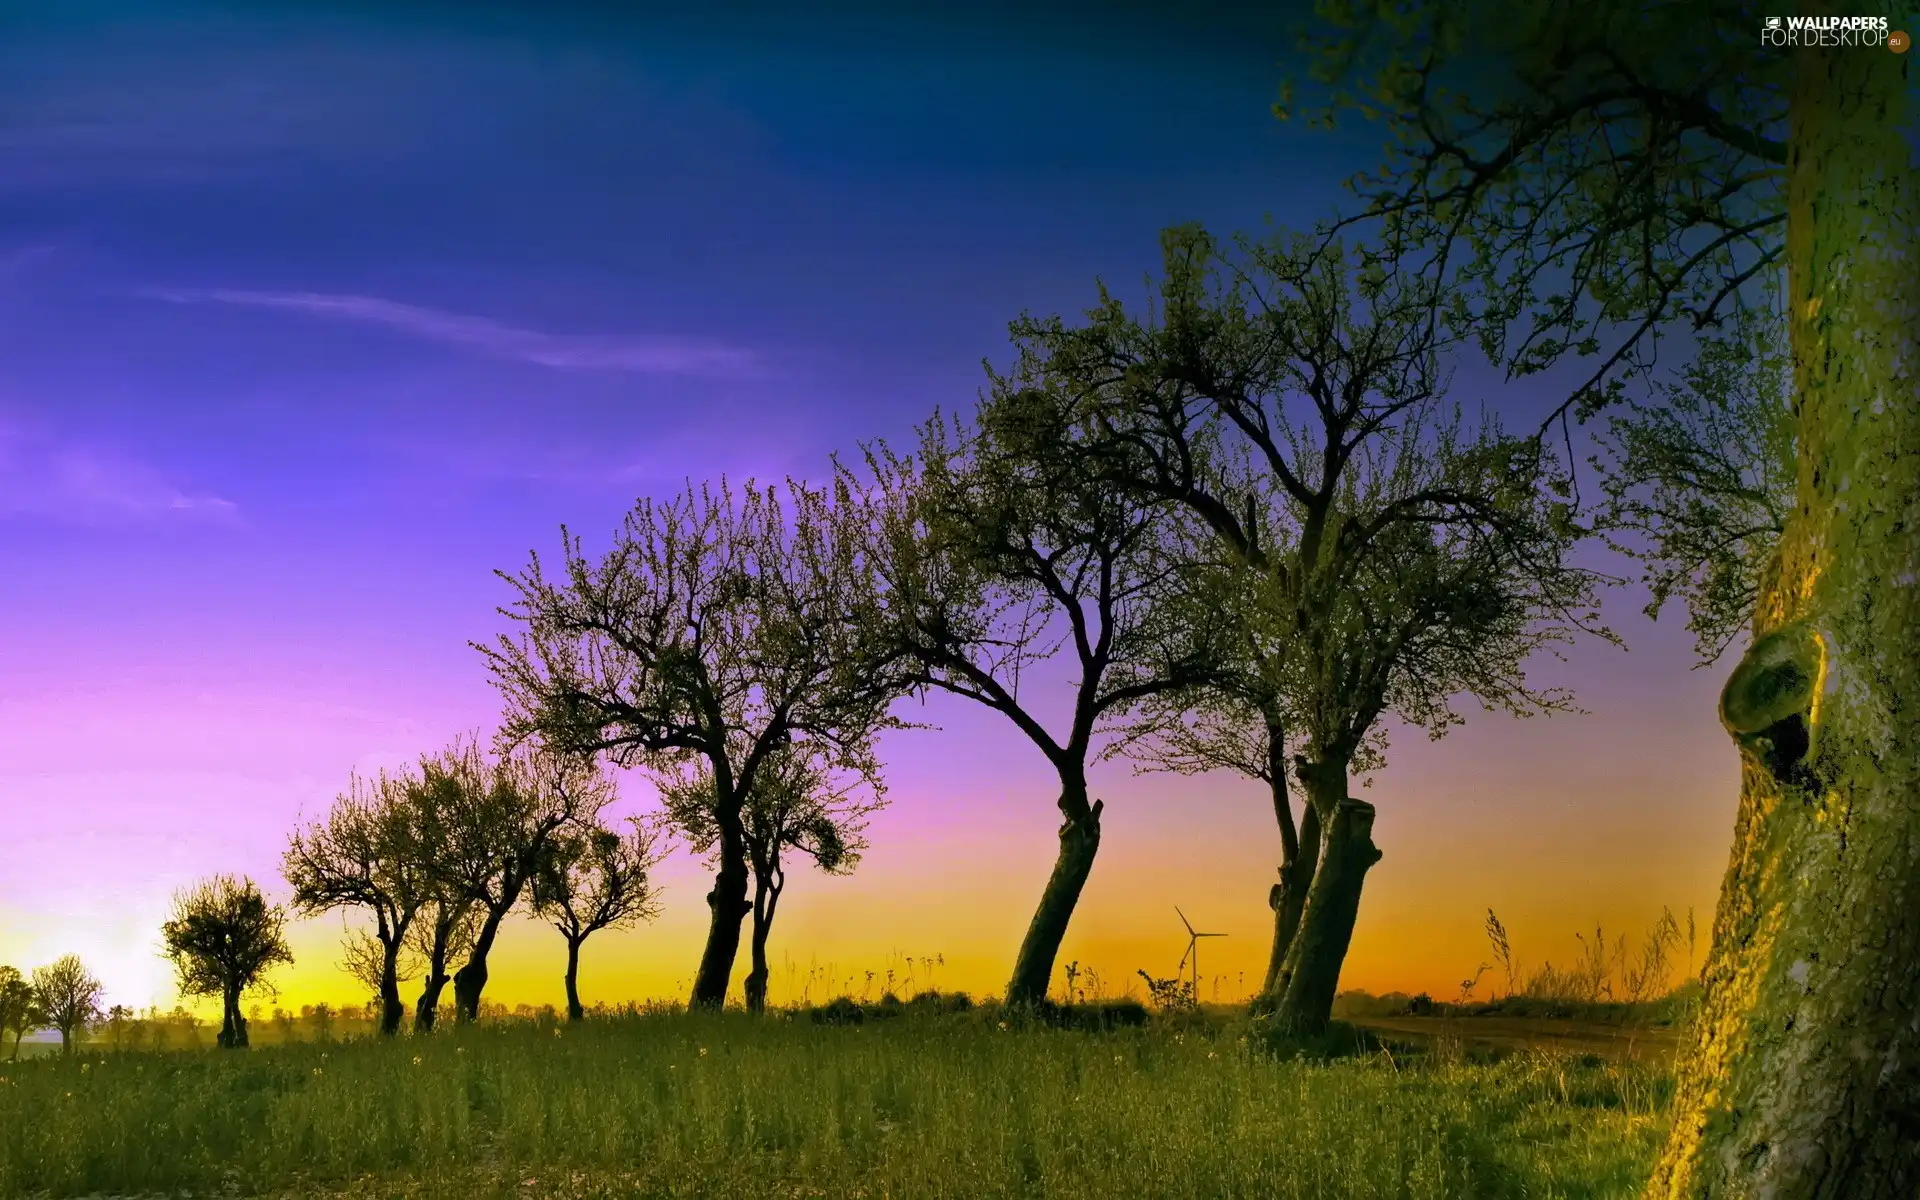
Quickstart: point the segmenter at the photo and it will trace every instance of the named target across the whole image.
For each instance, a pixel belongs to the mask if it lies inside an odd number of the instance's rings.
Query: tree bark
[[[1366,873],[1383,857],[1371,838],[1375,807],[1347,795],[1346,759],[1300,763],[1300,773],[1310,806],[1320,814],[1323,830],[1317,866],[1281,974],[1275,1026],[1292,1036],[1311,1037],[1324,1032],[1329,1021],[1340,971],[1351,942]]]
[[[578,1022],[584,1018],[584,1009],[580,1002],[577,983],[579,955],[580,948],[583,938],[572,936],[567,936],[568,955],[565,979],[565,987],[567,1003],[567,1014],[569,1022]]]
[[[772,877],[777,873],[778,867],[770,867],[765,874],[756,873],[751,940],[751,969],[745,983],[746,1005],[751,1012],[764,1012],[766,1008],[768,984],[770,973],[767,956],[767,947],[781,889]]]
[[[217,1046],[227,1049],[244,1049],[249,1045],[246,1023],[240,1007],[240,993],[237,987],[229,985],[223,992],[222,998],[223,1010],[222,1028],[217,1038]]]
[[[383,957],[380,984],[380,1031],[383,1036],[391,1037],[397,1035],[405,1010],[397,978],[398,958],[401,947],[401,939],[399,935],[390,934],[382,940]]]
[[[720,812],[720,860],[713,887],[707,895],[711,916],[708,936],[693,987],[691,1007],[720,1010],[724,1004],[739,944],[741,923],[752,907],[747,895],[750,877],[746,859],[744,831],[736,803],[731,813]]]
[[[490,909],[476,937],[467,961],[453,976],[457,1022],[464,1024],[476,1021],[482,993],[488,977],[487,959],[501,923],[511,906],[511,900],[506,906]]]
[[[438,1002],[445,986],[452,978],[445,973],[443,964],[437,971],[430,966],[428,976],[424,983],[422,993],[416,1004],[414,1027],[414,1033],[431,1033],[436,1023]]]
[[[1703,979],[1703,1006],[1677,1080],[1671,1131],[1647,1193],[1655,1197],[1910,1200],[1920,1192],[1920,920],[1920,770],[1915,761],[1920,707],[1920,398],[1916,397],[1915,329],[1920,328],[1920,269],[1912,245],[1920,223],[1908,88],[1913,55],[1858,47],[1796,50],[1787,168],[1789,333],[1794,361],[1799,497],[1760,595],[1752,646],[1725,686],[1720,713],[1741,754],[1742,795]],[[1884,3],[1839,4],[1840,15],[1890,12]]]
[[[1059,831],[1060,845],[1054,868],[1020,947],[1005,999],[1009,1006],[1035,1006],[1046,1001],[1053,967],[1073,912],[1088,877],[1098,848],[1103,801],[1089,803],[1083,774],[1065,777],[1059,805],[1065,819]]]
[[[1320,851],[1321,829],[1318,812],[1309,804],[1303,811],[1298,842],[1279,868],[1280,881],[1270,889],[1269,904],[1275,915],[1273,943],[1261,990],[1254,1002],[1254,1011],[1271,1012],[1278,1007],[1282,994],[1281,978],[1286,958],[1298,929],[1317,865]],[[1277,803],[1284,803],[1284,782],[1275,785]]]

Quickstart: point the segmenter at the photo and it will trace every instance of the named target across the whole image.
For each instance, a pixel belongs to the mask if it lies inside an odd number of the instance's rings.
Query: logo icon
[[[1911,37],[1906,31],[1896,31],[1888,35],[1887,43],[1890,50],[1897,54],[1905,53],[1911,45]]]
[[[1782,22],[1781,18],[1776,16],[1766,18],[1766,30],[1771,31],[1780,29]]]

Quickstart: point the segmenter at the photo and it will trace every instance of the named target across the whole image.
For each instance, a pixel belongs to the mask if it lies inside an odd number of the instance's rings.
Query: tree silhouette
[[[1146,707],[1144,732],[1180,765],[1232,765],[1268,782],[1282,841],[1273,955],[1260,998],[1288,1029],[1311,1035],[1326,1024],[1366,873],[1381,856],[1372,839],[1373,806],[1350,795],[1350,780],[1381,765],[1386,715],[1438,735],[1459,722],[1452,698],[1467,693],[1488,707],[1519,713],[1568,707],[1565,693],[1528,686],[1524,661],[1592,624],[1597,574],[1570,566],[1567,555],[1580,534],[1552,490],[1566,486],[1534,439],[1504,436],[1490,420],[1470,431],[1444,397],[1447,338],[1431,317],[1442,301],[1430,280],[1381,255],[1350,256],[1315,237],[1280,234],[1225,257],[1202,230],[1168,230],[1158,308],[1140,318],[1107,292],[1080,326],[1052,318],[1022,322],[1018,335],[1070,388],[1077,417],[1096,431],[1080,449],[1091,470],[1125,493],[1182,507],[1208,531],[1179,607],[1194,620],[1227,619],[1234,627],[1223,658],[1197,697],[1163,695]],[[1282,758],[1290,746],[1306,806],[1295,828]],[[1201,719],[1190,723],[1179,711],[1191,703]]]
[[[270,968],[294,961],[284,939],[285,913],[279,906],[268,904],[251,878],[219,875],[176,894],[172,914],[161,930],[166,955],[176,968],[179,990],[183,996],[217,996],[222,1000],[223,1018],[217,1044],[222,1048],[237,1049],[249,1046],[248,1025],[239,1005],[243,993],[262,984]]]
[[[399,991],[398,960],[410,927],[431,893],[429,880],[420,859],[419,836],[408,776],[383,773],[371,780],[353,776],[346,792],[337,797],[325,818],[293,833],[283,860],[283,874],[292,887],[295,910],[310,914],[341,908],[365,908],[375,917],[374,935],[383,952],[376,991],[380,1000],[380,1031],[390,1037],[398,1032],[405,1010]]]
[[[469,740],[422,760],[418,788],[438,826],[426,839],[438,849],[427,869],[442,889],[441,895],[471,899],[477,921],[463,964],[452,976],[458,1020],[475,1021],[488,973],[487,960],[502,922],[527,892],[555,837],[569,824],[592,821],[612,797],[612,786],[605,774],[583,755],[550,753],[537,745],[491,759]]]
[[[4,1036],[10,1032],[15,1035],[14,1048],[10,1057],[17,1060],[21,1040],[26,1032],[38,1027],[44,1017],[38,1010],[38,1001],[32,985],[12,966],[0,965],[0,1049],[4,1049]]]
[[[1920,1090],[1920,1031],[1904,998],[1920,992],[1920,880],[1910,849],[1920,838],[1920,759],[1911,714],[1920,709],[1920,587],[1913,586],[1920,534],[1911,499],[1920,492],[1920,408],[1913,401],[1920,290],[1911,231],[1920,225],[1920,174],[1912,167],[1913,57],[1862,46],[1761,47],[1752,8],[1725,1],[1670,7],[1604,0],[1582,5],[1376,1],[1328,6],[1318,71],[1386,121],[1391,153],[1382,167],[1355,180],[1367,218],[1403,244],[1423,248],[1459,289],[1458,317],[1481,328],[1488,351],[1517,372],[1538,370],[1575,355],[1599,360],[1561,411],[1586,412],[1626,391],[1618,371],[1667,329],[1709,330],[1784,264],[1796,461],[1794,502],[1756,593],[1752,642],[1723,692],[1720,715],[1742,754],[1742,800],[1703,979],[1703,1009],[1679,1075],[1671,1132],[1649,1191],[1658,1195],[1882,1196],[1912,1194],[1920,1156],[1909,1118]],[[1791,18],[1894,14],[1891,6],[1812,3]]]
[[[968,698],[1006,716],[1041,752],[1058,777],[1061,824],[1056,862],[1018,953],[1006,993],[1009,1004],[1029,1005],[1044,1001],[1058,950],[1097,853],[1104,802],[1090,798],[1086,775],[1101,723],[1151,695],[1200,679],[1214,659],[1210,625],[1167,620],[1161,606],[1181,563],[1179,514],[1171,504],[1130,495],[1087,470],[1078,449],[1092,432],[1072,409],[1071,386],[1043,359],[1023,354],[1007,376],[992,375],[971,424],[936,417],[921,428],[916,456],[900,456],[881,443],[864,456],[877,512],[876,549],[893,637],[916,671],[915,684]],[[1078,670],[1066,732],[1052,732],[1020,692],[1022,676],[1065,646]]]
[[[863,835],[867,818],[885,804],[878,774],[836,777],[827,765],[811,759],[800,746],[790,744],[767,758],[743,807],[743,834],[754,881],[751,938],[751,967],[744,986],[746,1006],[753,1011],[765,1010],[769,975],[767,948],[781,895],[786,883],[785,856],[788,849],[800,853],[829,875],[851,873],[866,845]],[[711,773],[701,772],[661,782],[666,817],[685,834],[696,853],[711,854],[718,843],[718,830],[712,818]]]
[[[596,931],[625,927],[657,915],[657,892],[648,875],[664,855],[652,830],[641,820],[632,819],[626,836],[598,824],[567,830],[553,840],[533,880],[533,910],[560,931],[569,946],[565,982],[569,1021],[579,1021],[585,1013],[578,994],[578,964],[583,942]]]
[[[695,1006],[719,1007],[724,1001],[744,917],[751,910],[743,809],[763,762],[780,747],[799,742],[837,770],[872,771],[874,736],[895,723],[887,711],[906,686],[878,632],[873,569],[862,556],[865,517],[847,497],[788,483],[784,505],[777,490],[748,487],[739,504],[727,488],[690,490],[665,505],[644,501],[629,515],[612,548],[597,564],[586,559],[577,538],[565,537],[562,579],[548,579],[537,556],[519,576],[504,575],[520,599],[503,613],[524,626],[523,633],[480,648],[508,703],[507,732],[512,737],[538,736],[561,750],[607,754],[618,764],[672,772],[703,767],[713,772],[712,813],[718,836],[709,933],[692,989]]]
[[[77,956],[69,954],[46,966],[36,968],[32,975],[32,988],[36,999],[37,1019],[61,1033],[62,1053],[71,1053],[76,1040],[100,1014],[99,1001],[103,992],[103,984],[91,975]]]

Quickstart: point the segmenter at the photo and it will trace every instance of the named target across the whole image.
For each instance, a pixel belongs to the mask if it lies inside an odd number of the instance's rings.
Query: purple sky
[[[1018,312],[1084,308],[1097,275],[1129,289],[1153,266],[1161,226],[1198,219],[1221,232],[1326,216],[1372,143],[1283,126],[1270,116],[1287,44],[1266,8],[1206,5],[1188,20],[1030,5],[879,19],[841,10],[804,19],[742,8],[702,21],[604,17],[586,5],[515,17],[502,5],[278,5],[270,21],[239,5],[61,5],[59,19],[0,17],[0,953],[23,967],[78,949],[127,1003],[171,1002],[152,942],[170,890],[211,870],[245,870],[270,883],[292,817],[322,809],[352,769],[399,762],[495,718],[495,698],[467,641],[496,632],[506,588],[490,574],[555,545],[561,521],[600,545],[632,501],[697,478],[820,474],[829,454],[969,401]],[[1383,864],[1355,949],[1366,982],[1456,977],[1487,902],[1537,911],[1542,941],[1601,911],[1639,923],[1665,902],[1711,904],[1735,773],[1677,619],[1647,626],[1626,591],[1611,612],[1636,654],[1587,645],[1553,675],[1576,685],[1595,716],[1543,726],[1483,718],[1436,746],[1408,737],[1381,782]],[[996,986],[1051,854],[1048,772],[1004,721],[942,707],[943,734],[904,734],[889,748],[895,807],[874,827],[875,851],[855,881],[803,881],[780,934],[846,961],[943,950]],[[1076,934],[1120,976],[1160,949],[1170,904],[1205,894],[1241,968],[1257,959],[1273,849],[1257,796],[1235,781],[1136,780],[1114,767],[1109,839]],[[696,867],[682,863],[660,928],[616,942],[632,991],[678,983],[703,923]],[[330,968],[337,920],[302,932],[301,993],[344,995]],[[528,982],[500,986],[541,997],[549,950],[524,930]],[[894,898],[879,933],[844,928],[876,895]],[[1454,869],[1479,883],[1433,907],[1432,888]],[[1535,399],[1502,396],[1518,421]]]

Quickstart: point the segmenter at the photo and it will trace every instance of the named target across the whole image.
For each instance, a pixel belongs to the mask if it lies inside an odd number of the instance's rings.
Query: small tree
[[[397,1033],[405,1010],[398,990],[397,963],[406,934],[429,895],[428,881],[420,864],[419,837],[409,796],[410,779],[381,774],[371,781],[354,776],[347,792],[337,798],[325,819],[293,834],[282,869],[293,890],[293,903],[298,912],[315,913],[338,908],[363,908],[372,912],[383,959],[378,990],[381,1002],[380,1031],[388,1037]]]
[[[423,986],[415,1007],[414,1032],[430,1033],[436,1024],[439,1001],[456,965],[471,953],[482,919],[480,907],[471,897],[451,885],[436,886],[434,898],[424,905],[408,932],[406,947],[422,964]]]
[[[635,818],[627,835],[596,825],[565,833],[554,840],[533,881],[534,912],[554,925],[567,940],[568,954],[565,983],[569,1021],[578,1021],[585,1015],[578,994],[579,951],[586,938],[598,930],[624,927],[657,916],[656,890],[648,875],[663,855],[650,828]]]
[[[4,1049],[5,1035],[10,1032],[15,1035],[15,1043],[12,1057],[17,1058],[20,1038],[41,1019],[37,1012],[37,1000],[32,985],[12,966],[0,965],[0,1049]]]
[[[71,1053],[76,1039],[100,1016],[99,1002],[104,989],[102,983],[90,974],[78,956],[69,954],[49,965],[34,969],[31,986],[37,999],[39,1019],[60,1032],[63,1053]]]
[[[490,760],[474,742],[464,742],[422,761],[420,790],[434,797],[433,810],[441,826],[433,838],[440,849],[430,868],[444,895],[471,899],[479,919],[465,963],[453,974],[457,1018],[463,1022],[475,1021],[488,973],[487,960],[502,921],[519,903],[563,826],[592,821],[612,797],[611,782],[589,757],[531,748]]]
[[[741,503],[727,488],[692,490],[664,505],[644,501],[630,514],[611,551],[595,564],[565,532],[563,576],[550,580],[537,557],[522,575],[505,576],[520,598],[505,614],[524,625],[524,634],[479,647],[509,704],[508,734],[538,738],[562,750],[609,754],[616,764],[672,772],[710,769],[712,814],[718,837],[709,934],[692,990],[695,1006],[723,1005],[749,903],[749,867],[742,812],[764,761],[779,748],[802,740],[823,759],[857,769],[870,760],[878,732],[897,725],[887,710],[908,687],[879,625],[874,570],[865,556],[866,514],[842,487],[832,494],[789,482],[785,504],[776,489],[749,486]]]
[[[248,1047],[248,1025],[240,1006],[242,994],[261,985],[270,968],[294,961],[284,939],[285,910],[267,902],[251,878],[219,875],[175,895],[173,914],[163,927],[165,954],[177,970],[179,991],[185,996],[218,996],[222,1002],[223,1018],[217,1044],[228,1050]]]
[[[744,834],[754,881],[751,966],[744,988],[747,1007],[754,1012],[765,1010],[769,975],[767,947],[785,881],[785,851],[799,852],[828,874],[851,873],[866,845],[863,835],[867,817],[885,803],[877,771],[841,777],[796,747],[789,746],[768,758],[744,807]],[[711,814],[712,776],[704,773],[668,783],[662,790],[668,818],[685,834],[696,852],[711,855],[719,839]]]

